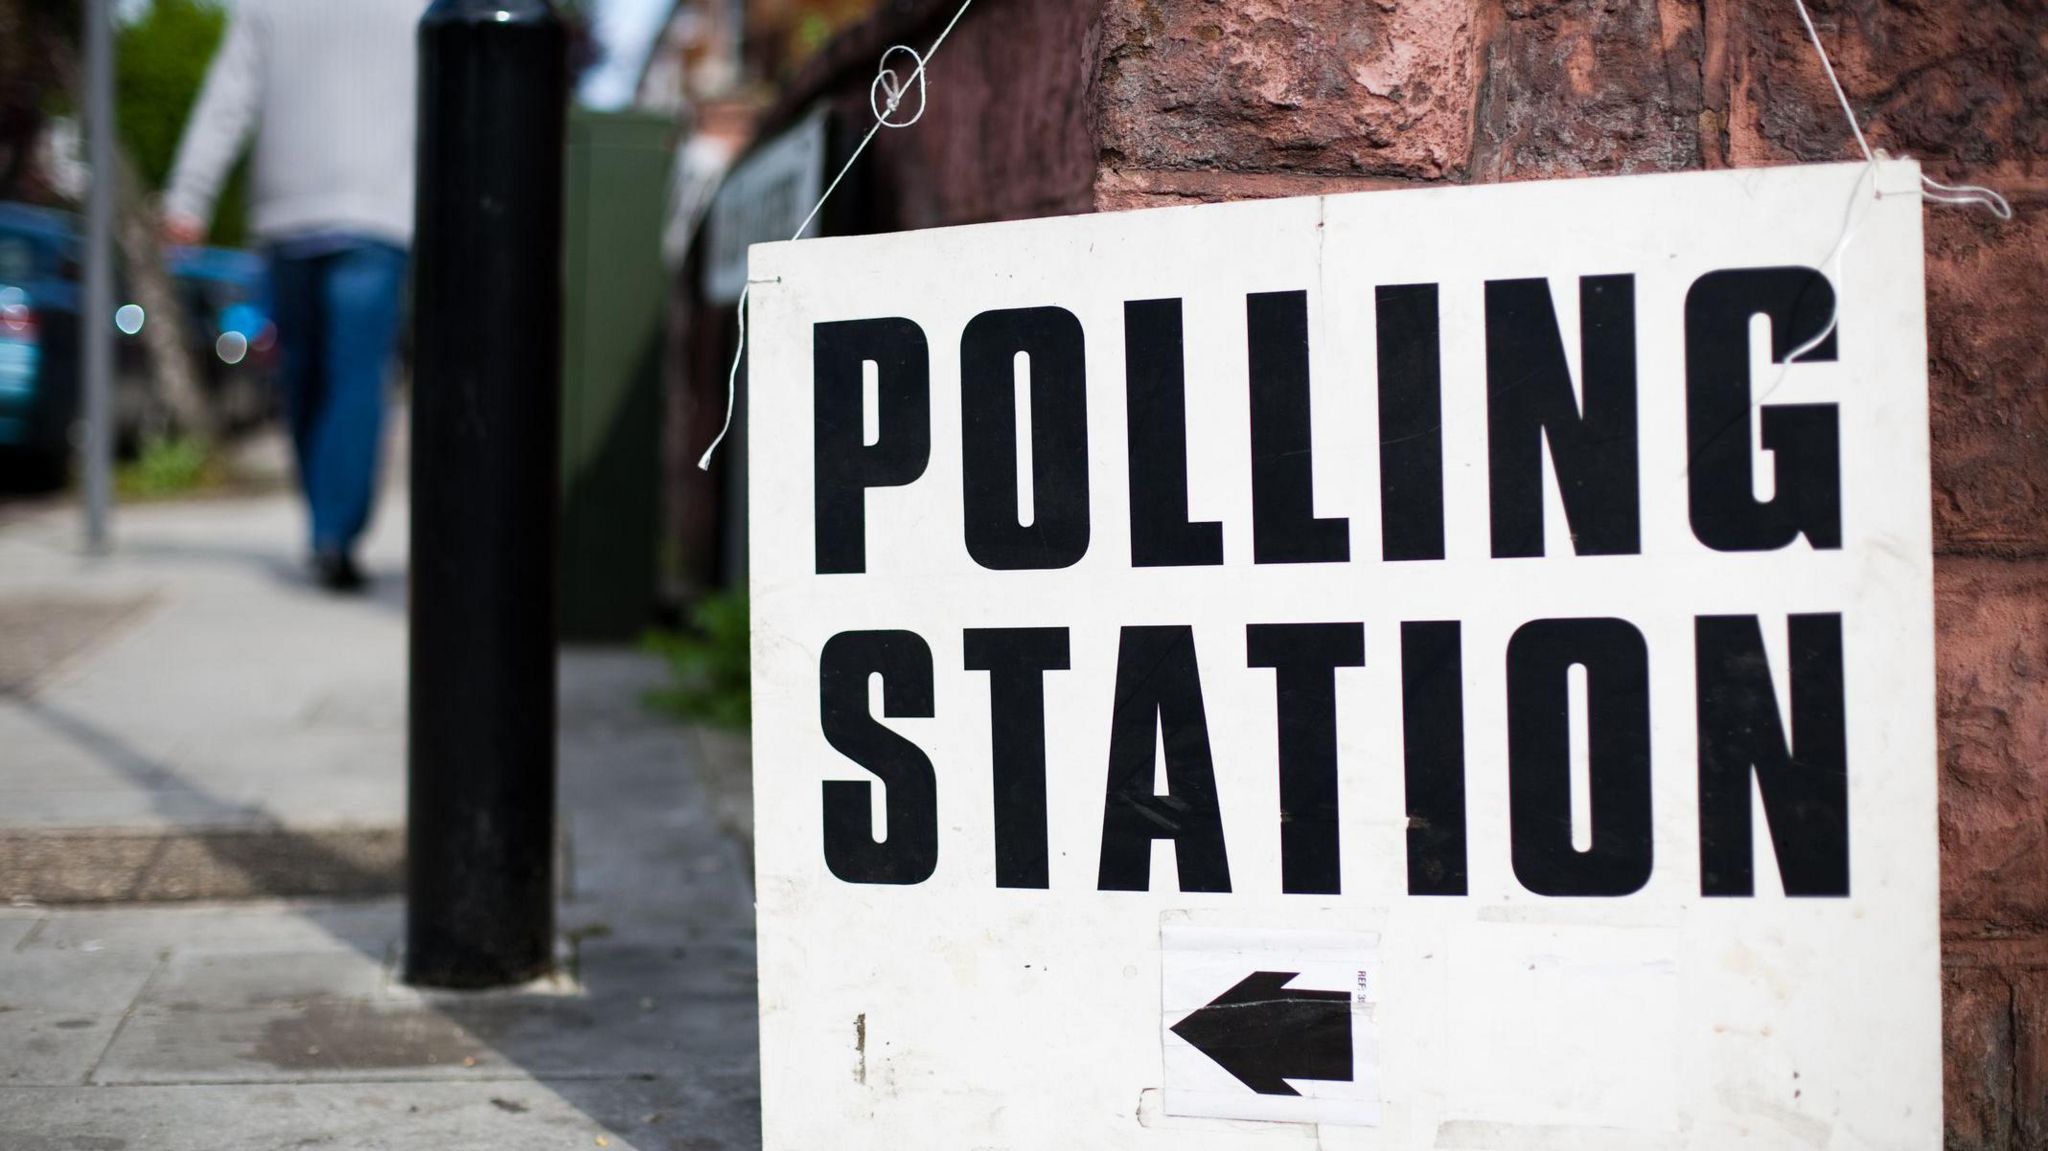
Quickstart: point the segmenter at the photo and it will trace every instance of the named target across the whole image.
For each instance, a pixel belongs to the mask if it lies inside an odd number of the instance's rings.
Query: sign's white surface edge
[[[1380,1126],[1319,1130],[1326,1147],[1516,1147],[1929,1146],[1940,1139],[1939,970],[1924,298],[1916,165],[1896,162],[1407,190],[1160,209],[755,246],[751,420],[764,1100],[769,1149],[908,1145],[1213,1149],[1288,1145],[1307,1129],[1170,1117],[1158,1108],[1159,1014],[1129,1004],[1158,1001],[1157,912],[1187,911],[1240,925],[1378,931],[1389,954],[1384,1038],[1412,1061],[1388,1068]],[[1048,891],[1000,891],[989,884],[986,850],[988,675],[961,671],[961,627],[1062,625],[1075,636],[1066,704],[1074,731],[1048,739],[1048,757],[1074,778],[1052,795],[1062,857],[1092,855],[1100,829],[1104,701],[1118,626],[1207,613],[1227,621],[1194,629],[1214,724],[1219,773],[1272,752],[1271,675],[1244,669],[1243,623],[1365,617],[1367,677],[1394,657],[1399,619],[1463,618],[1474,892],[1451,909],[1400,893],[1399,748],[1396,705],[1355,690],[1340,744],[1347,800],[1365,797],[1344,871],[1377,877],[1328,900],[1278,896],[1272,830],[1229,818],[1234,893],[1177,893],[1168,849],[1156,850],[1150,892],[1098,892],[1090,858],[1058,860]],[[1658,453],[1675,410],[1645,368],[1642,555],[1501,561],[1485,558],[1483,403],[1471,405],[1478,279],[1548,276],[1565,330],[1578,317],[1566,290],[1573,276],[1626,271],[1666,297],[1699,269],[1771,259],[1824,270],[1842,299],[1842,365],[1759,380],[1760,403],[1836,401],[1843,407],[1843,551],[1786,553],[1780,565],[1700,550],[1685,529],[1682,461]],[[1759,610],[1782,699],[1786,613],[1844,612],[1852,764],[1902,764],[1877,780],[1851,771],[1852,897],[1823,905],[1764,892],[1748,903],[1700,897],[1686,708],[1655,712],[1658,869],[1636,902],[1539,898],[1521,890],[1481,823],[1501,824],[1499,648],[1516,618],[1608,614],[1636,620],[1649,640],[1652,700],[1686,697],[1692,618]],[[1370,341],[1334,318],[1366,309],[1371,286],[1422,269],[1444,281],[1447,519],[1450,556],[1433,575],[1390,570],[1377,557],[1370,442],[1317,430],[1316,512],[1350,517],[1352,562],[1286,571],[1250,565],[1241,461],[1190,478],[1191,517],[1224,523],[1226,565],[1202,571],[1189,608],[1128,573],[1115,309],[1122,300],[1181,295],[1188,299],[1190,451],[1242,442],[1242,416],[1200,414],[1242,403],[1244,360],[1221,330],[1249,292],[1308,290],[1316,424],[1370,426]],[[1060,572],[983,573],[960,552],[959,332],[976,311],[1033,304],[1069,306],[1087,329],[1096,533],[1082,562]],[[835,630],[890,626],[926,635],[940,684],[937,719],[884,720],[945,765],[959,803],[941,806],[941,867],[924,888],[846,885],[824,871],[816,830],[819,780],[868,778],[817,738],[818,644]],[[828,579],[810,571],[809,322],[889,315],[915,316],[931,335],[931,462],[915,485],[869,493],[870,574]],[[1500,213],[1553,223],[1587,200],[1671,202],[1668,254],[1624,237],[1633,221],[1517,241]],[[1782,234],[1688,254],[1684,210],[1695,204]],[[1389,215],[1461,220],[1473,251],[1433,261],[1415,235],[1372,232]],[[1593,1015],[1660,1040],[1618,1052],[1540,1041]],[[1098,264],[1078,243],[1151,258],[1157,270],[1065,281],[1054,273]],[[1684,337],[1675,316],[1639,313],[1642,357],[1669,364]],[[1203,232],[1270,232],[1272,243],[1204,254],[1185,241]],[[1458,991],[1529,985],[1531,971],[1550,981],[1533,1000]],[[1387,270],[1332,266],[1330,251],[1379,253]],[[1473,596],[1478,571],[1520,563],[1513,581]],[[1759,812],[1758,884],[1775,873]],[[1597,574],[1583,590],[1554,575],[1574,563]],[[1597,266],[1633,242],[1639,265]],[[1377,594],[1362,604],[1354,580],[1367,569]],[[1128,951],[1128,963],[1097,963],[1097,949]],[[1759,196],[1753,216],[1727,202]]]

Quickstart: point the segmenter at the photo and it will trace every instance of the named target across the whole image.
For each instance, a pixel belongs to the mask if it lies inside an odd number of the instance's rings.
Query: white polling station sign
[[[751,536],[762,1083],[766,1151],[1348,1148],[1931,1148],[1941,1140],[1930,519],[1920,199],[1914,165],[1890,162],[1283,199],[759,246],[751,251]]]

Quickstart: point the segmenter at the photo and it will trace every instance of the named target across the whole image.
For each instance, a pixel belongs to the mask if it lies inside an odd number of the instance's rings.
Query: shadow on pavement
[[[563,883],[557,911],[564,969],[560,977],[518,989],[479,993],[426,992],[397,983],[404,913],[400,900],[190,905],[156,904],[48,911],[10,956],[0,940],[0,998],[19,1000],[8,969],[23,960],[80,962],[124,948],[149,972],[111,1011],[118,1019],[80,1074],[29,1089],[0,1076],[0,1113],[11,1090],[34,1090],[36,1121],[67,1138],[114,1139],[152,1148],[268,1148],[310,1138],[358,1146],[532,1148],[593,1145],[671,1151],[749,1151],[760,1146],[752,896],[740,855],[690,766],[698,751],[693,732],[645,713],[638,697],[662,672],[652,661],[625,653],[581,652],[563,655],[561,786]],[[388,890],[396,866],[371,868],[333,844],[272,822],[245,840],[180,831],[208,864],[262,892],[321,882]],[[183,827],[251,818],[252,812],[180,777],[160,760],[75,717],[31,700],[34,714],[153,792]],[[282,885],[258,841],[291,851],[296,882]]]

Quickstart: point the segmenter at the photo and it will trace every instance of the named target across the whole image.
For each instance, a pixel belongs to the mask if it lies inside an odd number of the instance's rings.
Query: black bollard
[[[455,989],[502,986],[544,975],[552,967],[556,725],[555,673],[564,149],[568,77],[565,29],[547,0],[435,0],[421,21],[415,303],[416,348],[412,407],[407,981]]]

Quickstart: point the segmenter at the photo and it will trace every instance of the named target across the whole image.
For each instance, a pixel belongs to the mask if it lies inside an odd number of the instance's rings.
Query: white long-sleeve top
[[[413,224],[417,25],[427,0],[236,0],[227,31],[184,133],[163,205],[168,213],[209,220],[222,184],[253,124],[255,135],[251,177],[251,228],[261,240],[274,241],[323,232],[357,232],[409,245]]]

